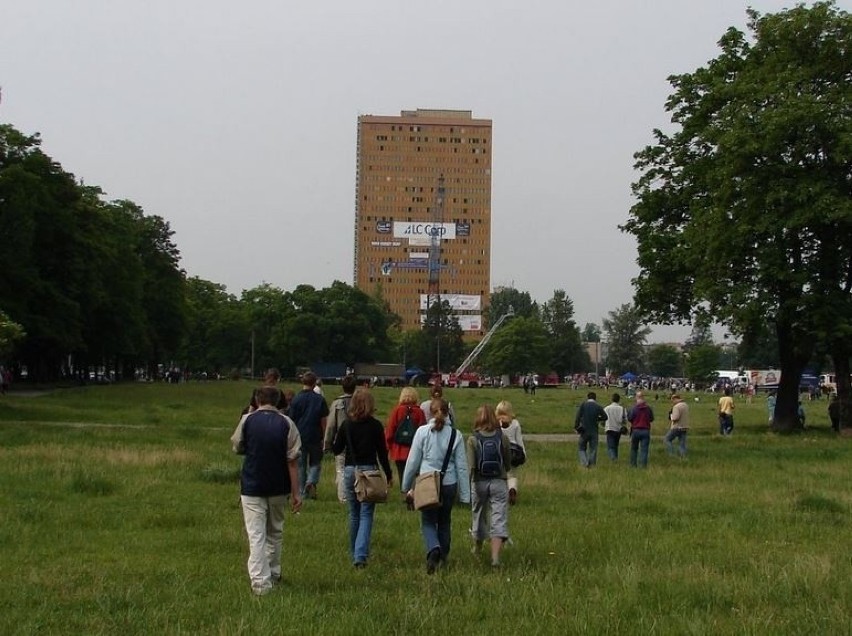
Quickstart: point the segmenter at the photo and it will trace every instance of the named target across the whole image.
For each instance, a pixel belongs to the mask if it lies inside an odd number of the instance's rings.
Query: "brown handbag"
[[[432,471],[418,475],[415,480],[414,493],[414,506],[416,510],[426,510],[439,507],[441,504],[441,489],[443,477],[447,470],[450,458],[454,445],[456,433],[456,429],[452,428],[448,447],[444,459],[441,471]]]
[[[386,503],[388,498],[388,486],[386,478],[383,471],[377,469],[367,470],[356,470],[355,475],[354,490],[358,501],[364,503]]]
[[[383,472],[379,469],[356,469],[354,476],[354,490],[357,501],[364,503],[386,503],[388,498],[388,485],[387,480]],[[352,422],[349,420],[345,420],[348,446],[354,462],[354,446],[352,442],[351,431]]]

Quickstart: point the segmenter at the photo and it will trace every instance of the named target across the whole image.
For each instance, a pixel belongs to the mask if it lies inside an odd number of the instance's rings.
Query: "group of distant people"
[[[359,500],[355,490],[356,472],[381,469],[390,489],[395,482],[391,461],[396,469],[396,481],[409,509],[414,509],[416,477],[436,470],[442,474],[439,505],[420,509],[420,526],[425,549],[425,569],[430,575],[447,562],[451,546],[451,512],[456,499],[471,506],[472,553],[480,553],[487,541],[492,567],[499,567],[501,551],[509,539],[508,510],[518,499],[517,467],[526,460],[526,452],[520,425],[508,400],[493,407],[484,404],[476,409],[471,436],[462,435],[452,406],[444,399],[441,386],[432,388],[430,398],[421,403],[415,387],[402,388],[398,402],[383,425],[375,416],[375,402],[369,387],[358,386],[353,375],[342,379],[342,394],[332,401],[330,408],[316,387],[316,376],[310,372],[302,376],[303,388],[288,400],[277,388],[278,372],[270,369],[263,386],[255,391],[231,438],[234,451],[245,456],[241,473],[241,502],[249,546],[248,571],[253,593],[267,595],[281,580],[281,555],[283,523],[288,497],[291,511],[299,513],[306,498],[316,498],[323,453],[334,454],[337,498],[348,507],[350,557],[356,570],[368,567],[376,503]]]
[[[622,436],[629,435],[630,445],[629,465],[635,467],[647,467],[649,454],[651,425],[654,421],[654,412],[650,405],[646,402],[644,392],[636,391],[634,405],[628,409],[621,404],[621,395],[617,392],[612,394],[611,403],[605,407],[599,406],[595,392],[588,392],[586,400],[578,407],[575,418],[574,427],[578,435],[578,453],[580,465],[589,469],[597,463],[597,453],[599,434],[599,424],[603,424],[606,437],[607,453],[611,461],[617,461],[619,456],[619,447]],[[675,393],[670,397],[673,404],[668,416],[670,428],[664,439],[667,450],[675,455],[674,440],[679,442],[677,453],[682,457],[686,457],[689,408],[679,394]]]

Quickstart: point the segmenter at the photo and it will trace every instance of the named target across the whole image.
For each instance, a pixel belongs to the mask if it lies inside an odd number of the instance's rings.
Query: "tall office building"
[[[473,118],[471,111],[420,109],[402,112],[400,116],[362,116],[358,117],[357,147],[354,273],[355,285],[370,295],[379,291],[392,310],[402,318],[404,330],[420,328],[427,308],[437,295],[449,302],[466,335],[482,333],[482,311],[488,304],[490,284],[492,121]]]

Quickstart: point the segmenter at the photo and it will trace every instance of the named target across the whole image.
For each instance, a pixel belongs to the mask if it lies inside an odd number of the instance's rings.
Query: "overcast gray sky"
[[[578,325],[596,321],[632,298],[631,277],[635,275],[635,243],[617,229],[631,206],[632,154],[651,141],[651,130],[669,122],[663,107],[670,90],[666,76],[693,70],[717,55],[716,43],[729,25],[745,29],[747,4],[739,0],[670,0],[609,2],[469,0],[342,0],[309,2],[193,0],[8,0],[0,12],[0,119],[28,133],[42,132],[44,150],[86,183],[103,187],[109,198],[128,198],[171,223],[186,272],[227,286],[234,295],[265,282],[288,290],[303,282],[322,288],[336,279],[352,283],[356,123],[358,114],[398,114],[401,109],[444,108],[472,110],[474,117],[493,119],[492,286],[512,285],[544,303],[560,287],[574,300]],[[657,328],[649,341],[684,338],[688,328]],[[750,5],[762,12],[775,12],[794,3],[758,0]]]

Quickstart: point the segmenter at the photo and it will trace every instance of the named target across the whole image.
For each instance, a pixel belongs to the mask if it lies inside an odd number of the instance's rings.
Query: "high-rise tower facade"
[[[492,120],[474,119],[470,111],[420,109],[402,112],[400,116],[362,116],[358,117],[355,222],[354,280],[357,287],[371,295],[378,291],[401,318],[405,329],[419,329],[429,302],[436,294],[449,303],[464,332],[471,334],[482,333],[482,312],[488,303],[490,282]]]

